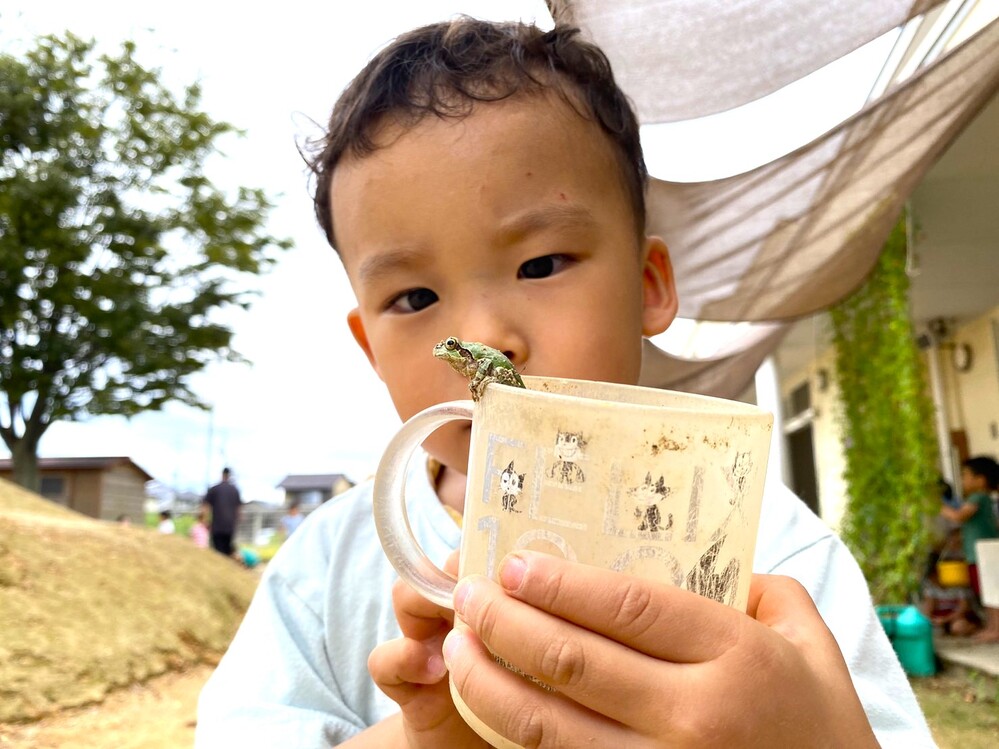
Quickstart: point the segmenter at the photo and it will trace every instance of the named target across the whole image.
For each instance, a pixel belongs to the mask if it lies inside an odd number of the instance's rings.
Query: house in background
[[[296,500],[305,514],[328,500],[352,487],[353,483],[345,476],[341,474],[292,474],[287,476],[278,484],[278,488],[283,489],[285,493],[284,507],[290,506]]]
[[[154,478],[127,457],[88,457],[84,458],[39,458],[38,463],[40,479],[39,494],[49,500],[88,516],[105,520],[115,520],[123,515],[136,524],[144,524],[145,483]],[[0,459],[0,478],[11,479],[13,472],[12,459]]]
[[[307,515],[328,500],[352,487],[354,483],[341,474],[293,474],[285,477],[278,486],[285,493],[283,505],[279,507],[268,503],[255,501],[245,502],[242,507],[236,538],[242,542],[266,545],[276,533],[281,533],[280,520],[286,513],[291,504],[297,502],[303,515]]]
[[[963,459],[979,454],[999,458],[999,265],[996,252],[999,242],[999,104],[998,93],[926,175],[909,200],[913,229],[910,248],[911,316],[927,367],[929,391],[934,403],[940,474],[960,493],[960,466]],[[784,440],[782,471],[785,481],[829,524],[838,528],[845,510],[847,496],[839,393],[828,316],[823,313],[797,322],[776,351],[775,364],[782,408],[775,422],[775,432]]]

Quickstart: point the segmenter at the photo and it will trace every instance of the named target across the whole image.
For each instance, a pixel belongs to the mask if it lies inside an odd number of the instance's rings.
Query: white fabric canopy
[[[670,247],[677,280],[681,315],[697,319],[741,321],[788,320],[824,309],[851,293],[869,273],[904,203],[930,166],[999,89],[999,21],[994,21],[974,37],[820,139],[767,165],[731,178],[699,183],[674,183],[652,179],[648,190],[649,232],[664,237]]]
[[[756,371],[764,360],[779,344],[789,330],[789,325],[774,326],[770,333],[738,353],[724,358],[707,360],[691,360],[673,356],[658,348],[647,338],[644,342],[640,385],[733,399],[740,397],[753,382]]]
[[[943,1],[937,0],[625,0],[547,0],[555,21],[577,25],[605,51],[612,63],[618,82],[633,100],[643,124],[691,119],[730,109],[762,97],[822,67]]]
[[[749,172],[709,182],[675,183],[651,178],[648,193],[648,229],[669,244],[677,279],[681,316],[699,320],[788,322],[830,306],[854,291],[869,273],[903,205],[925,173],[999,89],[999,21],[992,19],[982,30],[869,103],[861,112],[811,143]],[[578,25],[609,54],[622,87],[636,103],[642,123],[689,119],[743,105],[807,74],[940,3],[939,1],[795,0],[621,0],[611,3],[594,0],[549,0],[555,19]],[[777,346],[787,329],[781,324],[770,335],[749,337],[728,356],[707,361],[670,356],[647,341],[643,383],[735,398],[747,387],[758,364]],[[924,35],[932,25],[926,22],[916,36]]]

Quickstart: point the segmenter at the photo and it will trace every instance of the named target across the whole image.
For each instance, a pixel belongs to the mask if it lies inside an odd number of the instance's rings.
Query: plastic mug
[[[746,607],[772,427],[772,414],[746,403],[642,387],[557,378],[523,377],[528,389],[489,384],[478,402],[458,401],[435,405],[411,417],[391,441],[377,469],[374,486],[374,519],[385,553],[401,577],[432,602],[452,609],[455,580],[434,565],[417,545],[406,516],[404,489],[409,458],[430,434],[445,423],[461,419],[472,420],[459,575],[482,574],[496,579],[497,565],[507,553],[521,548],[548,552],[570,559],[680,586],[742,610]],[[477,719],[451,687],[457,709],[474,730],[496,747],[517,747]]]

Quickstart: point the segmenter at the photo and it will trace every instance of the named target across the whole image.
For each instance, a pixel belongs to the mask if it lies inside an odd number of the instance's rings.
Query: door
[[[791,487],[796,493],[816,515],[820,515],[817,478],[814,459],[813,438],[812,424],[808,423],[786,435],[790,460],[791,478]]]

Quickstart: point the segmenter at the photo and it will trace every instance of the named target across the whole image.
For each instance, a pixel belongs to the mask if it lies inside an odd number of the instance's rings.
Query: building
[[[145,483],[154,478],[127,457],[89,457],[85,458],[38,458],[40,481],[39,494],[47,499],[88,516],[105,520],[115,520],[124,515],[137,524],[144,524]],[[0,459],[0,478],[11,479],[13,472],[12,459]]]
[[[960,492],[960,461],[975,454],[999,458],[999,263],[996,258],[999,235],[999,152],[999,95],[993,95],[991,102],[932,168],[909,200],[914,229],[910,265],[911,315],[927,367],[929,389],[934,402],[940,474]],[[847,496],[838,387],[828,320],[822,313],[797,323],[776,351],[776,368],[782,408],[775,426],[784,440],[783,478],[831,525],[840,526]]]
[[[311,510],[340,493],[352,487],[353,483],[344,475],[337,473],[333,474],[294,474],[286,476],[277,486],[285,492],[285,507],[289,506],[293,502],[297,502],[302,508],[304,513]]]

